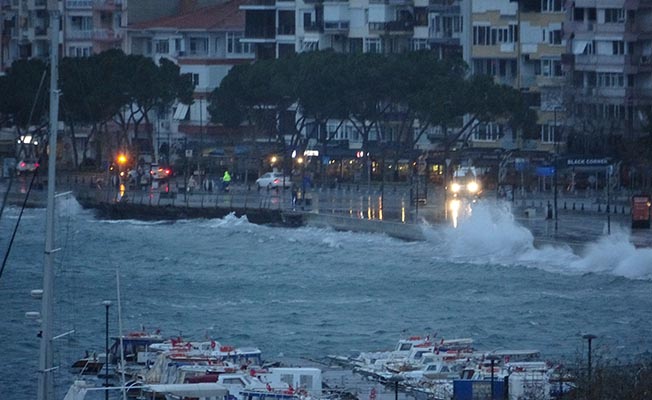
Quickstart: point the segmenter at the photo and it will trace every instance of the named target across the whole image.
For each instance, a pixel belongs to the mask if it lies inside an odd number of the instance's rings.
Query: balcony
[[[461,15],[461,10],[459,5],[447,5],[435,3],[431,0],[427,10],[432,13],[436,13],[445,16],[454,16]]]
[[[114,42],[122,40],[122,32],[117,32],[111,29],[93,29],[92,39],[96,41],[109,42]]]
[[[559,87],[563,86],[564,82],[564,76],[552,76],[536,75],[536,87]]]
[[[368,23],[370,31],[390,33],[391,34],[412,33],[414,28],[414,23],[411,21],[391,21],[387,22],[372,22]]]
[[[293,25],[282,25],[277,28],[277,35],[286,36],[291,35],[295,35],[295,26]]]
[[[47,30],[49,30],[45,27],[37,26],[35,27],[34,28],[34,33],[35,37],[46,37],[47,35]]]
[[[245,30],[245,39],[268,39],[275,40],[275,31],[274,27],[254,26],[247,26]]]
[[[325,21],[324,24],[324,32],[328,33],[347,32],[348,32],[349,28],[349,21]]]
[[[122,0],[94,0],[93,3],[93,9],[100,11],[111,11],[118,10],[122,9]]]
[[[91,40],[93,37],[93,31],[91,30],[77,30],[73,29],[66,32],[66,38],[69,40]]]
[[[594,55],[578,54],[574,56],[576,69],[584,69],[595,70],[599,66],[614,66],[623,67],[631,63],[631,57],[624,55]]]
[[[303,28],[305,32],[323,32],[324,30],[324,24],[321,22],[313,22],[308,24],[304,24]]]
[[[94,1],[92,0],[66,0],[66,1],[65,5],[67,10],[89,10],[93,8]]]
[[[240,6],[240,10],[259,10],[263,9],[268,10],[274,10],[276,4],[275,0],[248,0]]]

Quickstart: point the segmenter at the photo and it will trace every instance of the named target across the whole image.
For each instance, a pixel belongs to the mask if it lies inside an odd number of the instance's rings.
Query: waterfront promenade
[[[184,190],[182,180],[172,180],[167,188],[128,188],[122,192],[115,188],[97,187],[95,176],[76,176],[67,175],[56,182],[59,192],[70,190],[84,207],[96,209],[100,217],[116,219],[148,219],[217,218],[233,213],[238,216],[246,215],[250,222],[290,225],[328,226],[343,230],[381,232],[407,240],[423,240],[422,223],[436,225],[449,223],[444,208],[444,194],[440,186],[430,185],[425,189],[404,183],[380,185],[344,184],[311,187],[306,193],[298,193],[295,203],[290,189],[258,190],[250,184],[234,183],[228,192],[217,190]],[[586,193],[573,194],[560,192],[557,200],[558,212],[556,222],[552,211],[554,200],[552,192],[516,194],[513,199],[500,199],[500,207],[509,207],[515,221],[528,228],[540,242],[559,242],[578,243],[597,238],[611,229],[618,230],[627,229],[630,221],[629,193],[617,193],[607,201],[603,193]],[[21,204],[29,184],[28,180],[19,178],[13,182],[11,199],[14,204]],[[27,205],[38,206],[42,190],[40,185],[34,185]],[[486,203],[498,201],[496,193],[488,190],[482,197]],[[640,240],[645,244],[649,241],[646,237]],[[6,188],[6,180],[0,186]]]

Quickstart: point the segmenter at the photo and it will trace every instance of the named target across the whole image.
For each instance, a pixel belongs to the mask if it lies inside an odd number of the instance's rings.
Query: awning
[[[225,155],[225,150],[222,148],[210,148],[206,149],[203,149],[201,154],[205,157],[208,156],[216,157],[220,157]]]
[[[308,51],[312,50],[316,50],[318,47],[319,39],[311,38],[304,38],[303,41],[303,50]]]
[[[573,43],[573,54],[583,54],[589,42],[590,41],[582,40],[575,40]]]
[[[183,120],[185,119],[187,115],[189,110],[189,106],[185,104],[179,103],[174,113],[173,118],[173,119],[178,120]]]

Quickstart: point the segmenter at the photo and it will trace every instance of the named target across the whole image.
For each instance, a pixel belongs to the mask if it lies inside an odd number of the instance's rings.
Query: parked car
[[[24,159],[20,161],[19,161],[17,165],[16,166],[16,171],[19,176],[23,173],[30,172],[34,172],[39,166],[38,162],[36,160],[30,159]]]
[[[264,174],[256,180],[256,184],[259,189],[265,188],[269,189],[282,187],[289,188],[293,185],[289,176],[285,176],[281,173],[277,172],[269,172]]]
[[[172,176],[172,170],[168,167],[159,166],[156,164],[152,164],[150,168],[150,174],[153,180],[163,180],[168,178]]]

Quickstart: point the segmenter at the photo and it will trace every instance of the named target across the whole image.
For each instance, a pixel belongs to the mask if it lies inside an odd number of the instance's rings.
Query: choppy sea
[[[213,220],[191,220],[172,222],[111,221],[97,219],[71,199],[60,199],[57,226],[56,314],[55,334],[74,329],[75,333],[57,341],[55,359],[60,368],[56,378],[60,398],[73,377],[67,367],[86,350],[102,351],[104,340],[104,300],[110,300],[110,334],[118,334],[117,285],[119,275],[123,331],[160,329],[162,334],[198,340],[208,337],[233,346],[257,345],[269,361],[281,357],[320,358],[329,355],[388,349],[402,336],[431,334],[442,338],[471,337],[480,349],[516,348],[539,349],[545,358],[554,360],[578,358],[584,350],[583,333],[595,333],[594,349],[615,357],[634,356],[652,350],[652,250],[631,246],[627,232],[616,232],[588,245],[579,253],[565,246],[535,248],[530,232],[515,222],[508,210],[497,207],[479,207],[470,220],[460,222],[459,228],[423,226],[429,240],[422,242],[405,242],[382,235],[303,228],[293,229],[255,225],[234,216]],[[0,285],[0,307],[1,392],[16,400],[35,399],[38,353],[37,322],[25,319],[25,311],[40,311],[40,303],[30,297],[30,290],[41,287],[45,214],[43,209],[25,210]],[[0,221],[0,247],[3,256],[20,210],[9,207]]]

